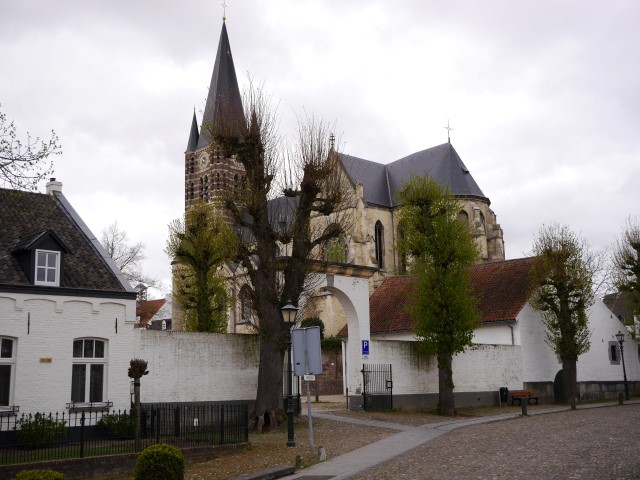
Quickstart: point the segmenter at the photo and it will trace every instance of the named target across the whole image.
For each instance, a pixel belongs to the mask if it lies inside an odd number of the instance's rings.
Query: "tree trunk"
[[[439,382],[439,392],[438,413],[442,415],[451,416],[455,416],[456,414],[453,389],[454,385],[452,375],[452,355],[448,353],[439,353],[437,356],[438,360]]]
[[[577,370],[576,361],[571,359],[563,359],[564,387],[565,403],[570,403],[572,409],[576,409],[577,385]]]

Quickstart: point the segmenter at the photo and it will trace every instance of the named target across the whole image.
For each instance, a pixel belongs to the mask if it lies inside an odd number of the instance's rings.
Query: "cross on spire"
[[[450,141],[450,131],[451,131],[455,130],[449,126],[449,118],[447,121],[447,126],[443,128],[447,130],[448,143],[452,143]]]
[[[333,133],[331,133],[329,138],[330,144],[330,148],[333,150],[335,146],[335,137]]]
[[[223,8],[223,16],[222,18],[224,22],[226,19],[226,10],[227,6],[226,4],[226,0],[222,0],[224,1],[221,4],[221,5]]]

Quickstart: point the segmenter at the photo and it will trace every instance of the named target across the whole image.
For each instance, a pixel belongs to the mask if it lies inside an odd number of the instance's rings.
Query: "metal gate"
[[[392,374],[392,364],[363,364],[363,368],[361,371],[363,375],[363,409],[390,410],[393,408],[392,392],[393,387]]]

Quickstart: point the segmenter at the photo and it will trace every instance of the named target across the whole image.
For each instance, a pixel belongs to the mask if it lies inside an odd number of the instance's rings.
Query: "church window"
[[[193,183],[190,183],[189,192],[189,197],[192,201],[194,198],[194,187]]]
[[[485,230],[486,226],[485,222],[485,218],[482,212],[479,212],[479,216],[481,224],[482,229]]]
[[[13,387],[15,375],[16,349],[16,340],[8,337],[0,337],[0,407],[8,407],[12,405],[13,401]]]
[[[384,269],[384,228],[379,220],[375,225],[375,253],[376,263],[379,269]]]
[[[106,394],[106,373],[107,359],[106,344],[105,340],[86,338],[74,339],[73,344],[72,382],[71,391],[71,402],[75,404],[80,403],[98,403],[105,402]]]
[[[461,210],[458,214],[457,217],[458,221],[459,221],[465,225],[469,226],[469,217],[466,211],[465,210]]]
[[[240,321],[237,323],[250,323],[252,318],[251,292],[249,287],[245,285],[241,288],[239,296],[240,298]]]
[[[200,198],[203,199],[204,197],[204,181],[203,177],[200,177]]]
[[[324,250],[324,258],[327,262],[340,263],[347,263],[347,243],[343,237],[330,239],[325,245]]]
[[[406,273],[407,271],[407,256],[405,252],[401,250],[400,255],[400,272],[402,273]],[[402,244],[405,238],[405,234],[403,229],[399,228],[398,234],[400,241],[401,245]]]

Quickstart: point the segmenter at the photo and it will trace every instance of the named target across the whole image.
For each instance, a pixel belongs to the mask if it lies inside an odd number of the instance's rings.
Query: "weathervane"
[[[447,121],[447,126],[442,128],[447,129],[448,143],[452,143],[450,141],[450,131],[451,131],[455,130],[449,126],[449,118]]]
[[[222,0],[224,1],[221,4],[221,5],[223,8],[223,21],[227,20],[226,19],[226,10],[227,6],[226,4],[226,0]]]

